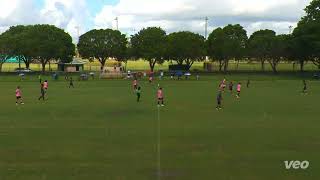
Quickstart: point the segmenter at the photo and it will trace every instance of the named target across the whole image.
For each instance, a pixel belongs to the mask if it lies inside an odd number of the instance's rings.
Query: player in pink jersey
[[[137,90],[138,86],[138,80],[136,79],[134,79],[133,83],[133,87],[134,91]]]
[[[161,106],[159,105],[164,106],[164,97],[162,88],[160,87],[157,92],[158,104],[158,106]]]
[[[225,90],[226,84],[226,79],[225,79],[220,83],[219,87],[222,92],[226,91]]]
[[[239,82],[237,86],[237,96],[235,97],[240,98],[241,88],[241,83]]]
[[[151,74],[149,77],[149,83],[152,83],[153,81],[153,76]]]
[[[18,86],[15,92],[16,98],[16,105],[20,104],[24,104],[22,100],[22,95],[21,91],[20,86]]]
[[[48,89],[48,81],[46,79],[45,82],[44,81],[43,86],[46,92]]]

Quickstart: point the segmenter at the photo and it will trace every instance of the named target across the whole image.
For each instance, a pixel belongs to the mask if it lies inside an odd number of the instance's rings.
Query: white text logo
[[[308,168],[310,164],[309,161],[284,161],[286,169],[297,169],[295,170],[299,169],[303,169],[304,170]]]

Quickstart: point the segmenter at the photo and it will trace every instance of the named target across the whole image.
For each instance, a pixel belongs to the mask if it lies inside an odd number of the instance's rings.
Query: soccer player
[[[237,86],[237,93],[236,97],[239,99],[240,98],[241,90],[241,83],[239,82]]]
[[[303,89],[302,93],[305,94],[309,93],[308,92],[307,89],[307,85],[306,80],[303,80]]]
[[[234,86],[232,81],[230,81],[229,84],[229,90],[232,95],[233,92],[233,86]]]
[[[161,106],[159,105],[164,106],[164,99],[163,90],[160,86],[157,93],[158,102],[158,106]]]
[[[152,83],[153,81],[153,76],[151,74],[149,77],[149,83]]]
[[[136,92],[137,98],[137,102],[140,102],[141,94],[141,87],[139,87],[135,90]]]
[[[133,87],[134,91],[137,90],[138,86],[138,80],[135,78],[133,82]]]
[[[40,84],[42,83],[42,78],[40,74],[38,77]]]
[[[15,92],[16,96],[16,105],[21,104],[23,105],[24,104],[22,100],[22,95],[21,91],[20,86],[18,86]]]
[[[48,81],[46,79],[45,82],[44,81],[43,85],[45,92],[48,90]]]
[[[247,81],[246,87],[247,86],[248,89],[250,85],[250,83],[251,83],[249,79]]]
[[[226,84],[226,79],[225,79],[220,83],[220,87],[219,87],[222,92],[226,91],[225,90]]]
[[[217,97],[217,105],[216,109],[219,110],[223,109],[222,108],[222,99],[223,101],[222,95],[222,91],[219,90]]]
[[[41,83],[40,88],[40,97],[38,98],[39,102],[42,98],[44,102],[45,100],[45,92],[44,83]]]
[[[69,88],[72,88],[70,87],[74,88],[73,78],[71,77],[70,76]]]

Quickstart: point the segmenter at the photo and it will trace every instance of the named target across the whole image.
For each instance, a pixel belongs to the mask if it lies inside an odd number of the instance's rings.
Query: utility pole
[[[77,36],[78,42],[79,44],[80,38],[80,26],[76,25],[78,26],[75,26],[75,28],[77,31]],[[77,46],[76,47],[76,57],[79,58],[80,56]]]
[[[116,24],[116,30],[119,30],[119,18],[117,17],[115,18]]]
[[[205,17],[205,37],[206,41],[208,37],[208,19],[209,21],[208,17]]]
[[[208,38],[208,22],[209,18],[207,17],[205,17],[205,40],[209,39]],[[206,55],[206,61],[210,60],[209,59],[208,55],[207,57]]]

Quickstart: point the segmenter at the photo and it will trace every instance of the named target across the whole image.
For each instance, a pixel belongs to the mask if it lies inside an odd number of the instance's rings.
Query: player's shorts
[[[134,85],[134,89],[137,89],[137,85]]]
[[[159,102],[160,101],[164,100],[164,98],[158,98]]]
[[[16,99],[21,99],[22,97],[21,96],[17,96]]]
[[[238,94],[242,93],[240,92],[242,91],[237,91]]]

